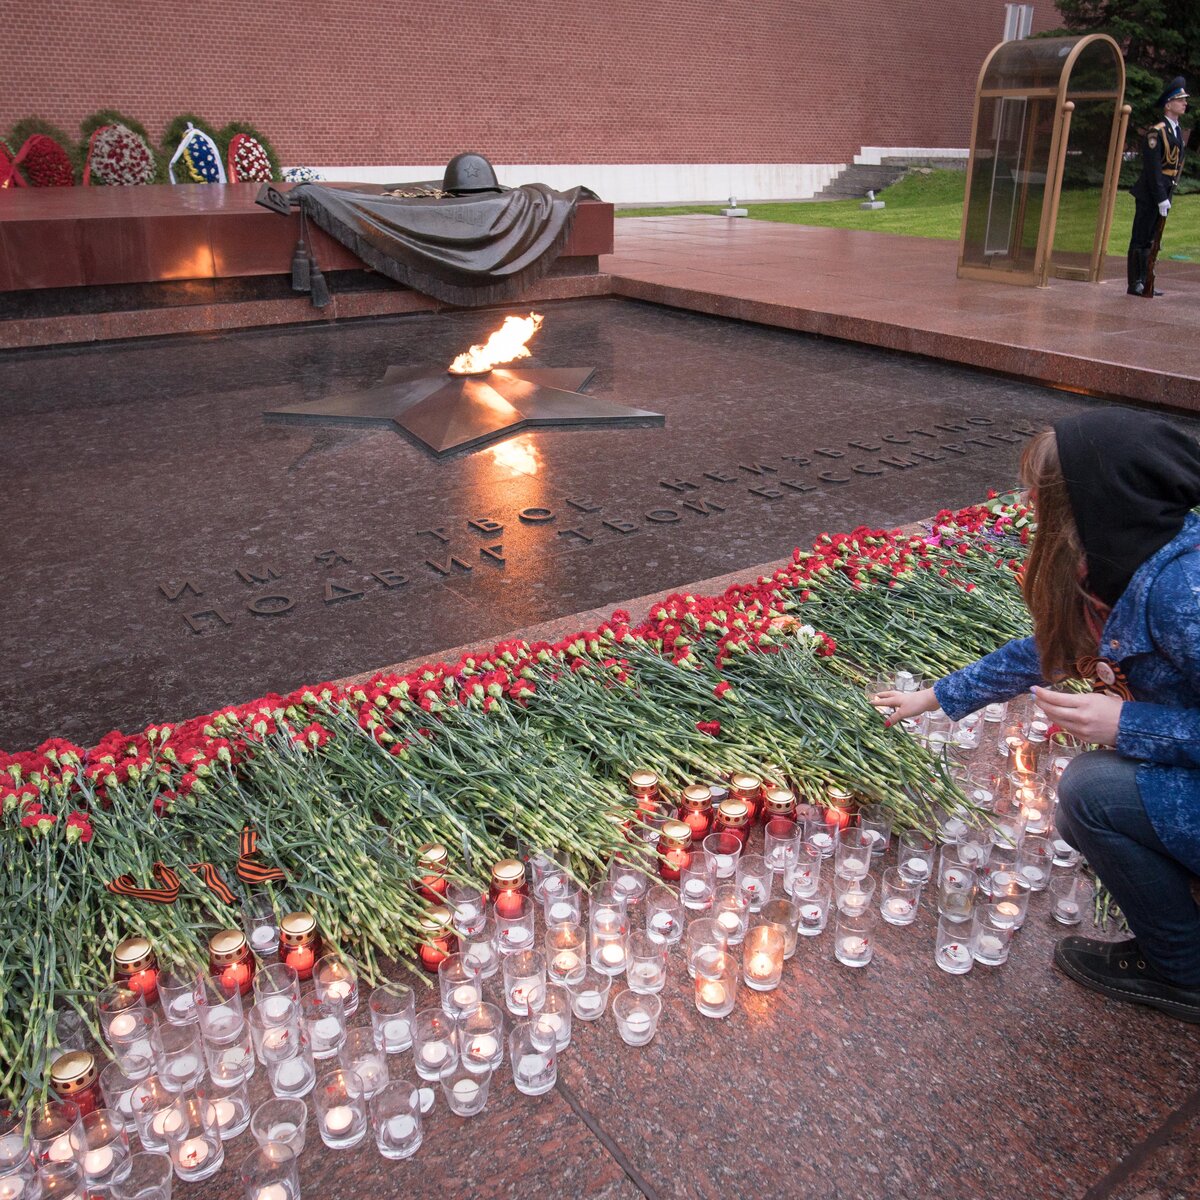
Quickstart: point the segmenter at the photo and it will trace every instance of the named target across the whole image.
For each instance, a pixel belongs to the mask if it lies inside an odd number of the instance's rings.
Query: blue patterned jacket
[[[1108,616],[1097,655],[1121,666],[1134,699],[1121,708],[1116,751],[1141,764],[1136,775],[1140,794],[1153,827],[1171,853],[1194,872],[1200,873],[1200,516],[1190,515],[1180,533],[1140,566]],[[1043,681],[1033,638],[1012,641],[968,667],[935,683],[935,692],[943,710],[955,719],[990,702],[1008,699]]]

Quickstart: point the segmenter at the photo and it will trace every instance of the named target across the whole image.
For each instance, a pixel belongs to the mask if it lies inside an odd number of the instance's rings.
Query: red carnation
[[[704,734],[714,737],[718,736],[721,731],[721,726],[719,721],[713,720],[697,722],[695,726],[698,731]]]
[[[715,697],[720,698],[724,696],[731,688],[731,683],[726,680],[722,680],[714,687],[713,692]]]
[[[93,829],[86,813],[79,811],[74,811],[68,816],[66,824],[66,839],[69,845],[77,841],[85,845],[93,839]]]

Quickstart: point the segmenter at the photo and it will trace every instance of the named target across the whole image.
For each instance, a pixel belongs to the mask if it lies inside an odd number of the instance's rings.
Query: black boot
[[[1171,983],[1146,961],[1135,939],[1114,943],[1073,936],[1057,942],[1054,953],[1055,964],[1068,976],[1085,987],[1114,999],[1154,1007],[1182,1021],[1200,1024],[1200,987],[1188,988]]]
[[[1148,263],[1148,252],[1143,250],[1129,249],[1127,257],[1127,276],[1128,280],[1127,295],[1142,296],[1144,292],[1144,282],[1146,270]]]

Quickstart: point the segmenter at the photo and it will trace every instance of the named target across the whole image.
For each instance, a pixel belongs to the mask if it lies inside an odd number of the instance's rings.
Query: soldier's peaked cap
[[[1183,76],[1177,76],[1166,87],[1156,102],[1155,108],[1163,108],[1169,101],[1182,98],[1187,100],[1186,81]]]

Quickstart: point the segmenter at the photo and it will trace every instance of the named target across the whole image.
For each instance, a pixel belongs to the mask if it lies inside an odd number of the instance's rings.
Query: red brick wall
[[[5,62],[0,74],[0,132],[28,114],[44,117],[75,133],[82,116],[109,105],[140,119],[156,138],[172,116],[191,110],[218,126],[231,119],[250,120],[268,134],[286,163],[359,164],[437,164],[464,148],[480,149],[497,162],[846,162],[862,145],[966,147],[977,66],[1003,32],[1004,0],[550,0],[295,0],[288,4],[222,0],[195,0],[187,6],[155,0],[0,0]],[[1056,23],[1051,0],[1036,0],[1035,30]]]

